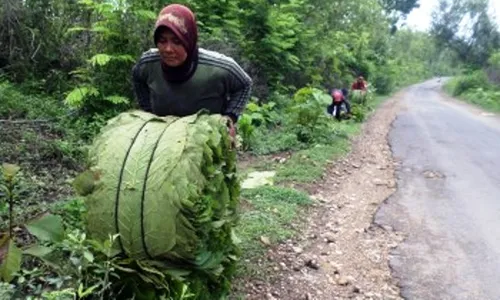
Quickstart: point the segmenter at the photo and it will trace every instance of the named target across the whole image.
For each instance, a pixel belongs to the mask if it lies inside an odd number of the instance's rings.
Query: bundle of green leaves
[[[237,221],[237,207],[240,188],[236,172],[235,155],[231,148],[226,126],[221,116],[201,114],[181,118],[169,116],[161,118],[145,112],[134,111],[121,114],[108,122],[94,142],[90,151],[90,168],[75,180],[75,187],[84,197],[88,212],[86,221],[88,233],[93,239],[106,240],[110,234],[120,234],[113,248],[128,258],[121,263],[124,269],[141,280],[136,291],[145,289],[140,285],[146,284],[164,291],[176,288],[172,285],[182,282],[181,287],[187,286],[196,299],[219,299],[228,292],[231,278],[239,252],[233,229]]]
[[[368,96],[368,93],[363,91],[358,90],[354,90],[351,92],[350,99],[353,104],[366,105]]]

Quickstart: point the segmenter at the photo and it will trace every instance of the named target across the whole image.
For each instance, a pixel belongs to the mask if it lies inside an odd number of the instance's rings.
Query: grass
[[[312,203],[309,197],[306,193],[292,189],[276,186],[266,186],[248,190],[243,190],[242,195],[243,211],[241,217],[240,224],[237,229],[238,236],[242,241],[243,261],[252,261],[261,255],[265,249],[266,245],[261,240],[262,237],[267,238],[271,244],[275,244],[279,242],[293,237],[297,232],[297,228],[293,222],[296,222],[300,211]],[[262,275],[260,268],[254,264],[250,263],[242,263],[239,271],[240,275],[255,277]]]
[[[264,186],[254,189],[244,190],[242,194],[242,201],[246,202],[246,206],[250,209],[242,213],[241,225],[239,228],[239,234],[243,242],[243,249],[249,250],[256,249],[254,241],[257,237],[264,235],[270,239],[271,243],[278,242],[289,237],[293,229],[289,227],[290,223],[296,218],[299,206],[306,206],[312,203],[307,193],[288,188],[276,186]]]
[[[17,118],[34,119],[53,120],[65,114],[65,113],[62,103],[60,103],[55,99],[49,97],[28,95],[18,90],[18,88],[7,82],[0,82],[0,118]]]
[[[320,178],[321,178],[325,171],[327,166],[331,161],[340,157],[349,151],[349,142],[348,140],[340,138],[330,145],[316,145],[315,147],[297,152],[284,164],[278,168],[276,181],[281,183],[286,182],[307,183],[311,183]]]
[[[361,123],[357,123],[349,121],[345,121],[336,124],[332,136],[331,142],[327,144],[317,144],[309,148],[298,151],[292,155],[291,159],[284,164],[278,167],[276,180],[280,183],[292,182],[301,183],[311,183],[321,178],[325,172],[329,163],[347,154],[350,150],[350,138],[360,133],[361,127]],[[378,106],[384,98],[380,97],[372,104]]]
[[[300,143],[297,139],[295,132],[288,132],[284,130],[280,130],[266,131],[257,130],[256,132],[255,141],[252,147],[252,153],[256,155],[264,155],[281,152],[283,151],[296,150],[304,148],[304,144]]]
[[[16,86],[7,82],[0,82],[0,119],[10,119],[22,122],[0,122],[0,163],[11,163],[21,166],[21,179],[19,183],[21,202],[15,212],[15,218],[20,224],[45,211],[50,204],[69,197],[73,192],[69,182],[81,168],[84,156],[83,143],[76,134],[80,128],[69,128],[65,122],[68,118],[64,106],[55,99],[47,96],[33,95],[25,93]],[[0,211],[0,229],[3,229],[7,217],[5,212]]]
[[[483,71],[478,71],[471,74],[459,76],[451,79],[444,85],[444,89],[448,94],[468,103],[475,105],[492,112],[500,113],[500,87],[489,84],[486,75],[481,72]]]
[[[458,98],[467,102],[471,104],[476,105],[486,110],[493,112],[500,113],[500,91],[487,91],[480,89],[468,91],[458,97]]]
[[[260,138],[256,153],[272,153],[282,151],[292,151],[292,156],[283,164],[276,163],[267,158],[261,159],[255,156],[241,168],[240,173],[245,174],[251,171],[270,170],[277,170],[277,175],[275,179],[276,186],[266,186],[255,189],[242,191],[242,208],[241,222],[237,229],[238,234],[242,240],[243,256],[243,262],[240,266],[236,287],[248,278],[261,278],[267,280],[265,272],[266,267],[255,263],[263,257],[267,246],[260,241],[261,236],[267,237],[272,245],[291,238],[297,234],[297,228],[301,225],[299,219],[311,201],[306,193],[295,189],[283,187],[289,183],[312,183],[322,178],[328,165],[348,153],[351,147],[350,138],[360,133],[362,124],[351,121],[343,121],[335,124],[330,142],[326,144],[317,144],[309,147],[299,146],[296,141],[296,136],[286,136],[270,133]],[[377,96],[370,104],[372,111],[390,96]],[[290,143],[284,142],[288,140],[295,141]]]

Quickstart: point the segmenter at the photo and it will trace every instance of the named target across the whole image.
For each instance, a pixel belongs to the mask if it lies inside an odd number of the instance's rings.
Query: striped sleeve
[[[159,60],[159,56],[157,51],[155,49],[151,49],[143,54],[139,60],[134,66],[132,70],[132,80],[134,93],[137,101],[141,109],[148,112],[152,112],[149,87],[147,83],[147,77],[144,72],[144,68],[145,64]]]
[[[220,67],[228,71],[228,78],[229,98],[223,114],[230,116],[234,119],[237,120],[245,108],[251,96],[253,82],[249,75],[242,69],[240,65],[231,58],[219,53],[202,49],[200,49],[200,62]]]

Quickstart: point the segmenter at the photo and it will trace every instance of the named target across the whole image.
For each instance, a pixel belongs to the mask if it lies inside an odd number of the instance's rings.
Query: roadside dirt
[[[373,223],[373,217],[379,206],[397,189],[394,171],[397,163],[393,160],[387,137],[392,122],[401,108],[400,99],[405,92],[402,91],[383,104],[364,126],[362,133],[354,140],[351,154],[336,163],[329,170],[325,180],[317,186],[316,192],[312,197],[315,201],[314,207],[308,212],[306,230],[295,239],[281,244],[268,250],[267,258],[274,267],[275,273],[265,281],[246,283],[247,299],[327,300],[338,299],[401,299],[397,281],[392,278],[388,260],[389,252],[404,238],[391,228],[381,228]]]

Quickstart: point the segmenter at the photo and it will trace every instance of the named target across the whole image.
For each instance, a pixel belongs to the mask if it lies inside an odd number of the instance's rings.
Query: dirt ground
[[[314,207],[307,213],[306,230],[295,239],[269,249],[267,254],[276,274],[264,281],[246,283],[246,299],[328,300],[335,299],[401,299],[397,281],[392,278],[388,260],[389,251],[401,242],[403,237],[391,228],[382,228],[373,223],[373,218],[378,208],[396,189],[396,184],[394,172],[397,162],[393,161],[390,147],[387,138],[391,125],[401,107],[399,99],[405,91],[402,91],[383,104],[364,125],[362,133],[353,142],[353,148],[350,155],[333,165],[328,172],[325,180],[317,186],[316,192],[312,197],[315,201]]]

